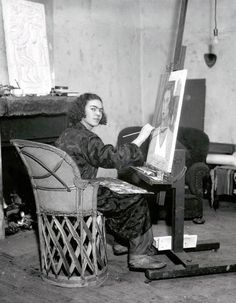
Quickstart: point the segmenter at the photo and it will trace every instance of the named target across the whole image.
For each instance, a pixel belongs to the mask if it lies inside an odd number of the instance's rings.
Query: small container
[[[12,95],[17,96],[15,97],[19,97],[23,96],[23,90],[20,88],[15,88],[11,90]]]
[[[56,88],[52,87],[50,93],[51,96],[55,96],[56,94],[55,89]]]

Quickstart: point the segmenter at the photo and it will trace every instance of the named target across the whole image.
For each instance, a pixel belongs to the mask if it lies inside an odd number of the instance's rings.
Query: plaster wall
[[[133,0],[129,1],[124,0],[96,1],[58,0],[54,2],[54,51],[55,85],[68,85],[72,91],[77,91],[81,93],[88,92],[92,92],[96,93],[103,99],[105,110],[108,116],[108,127],[101,126],[97,131],[104,141],[115,144],[118,133],[123,126],[140,124],[141,120],[141,95],[140,72],[140,52],[139,9],[138,2]]]
[[[108,118],[108,125],[99,127],[95,130],[105,143],[110,143],[115,145],[119,131],[124,127],[130,125],[140,125],[141,121],[141,94],[140,71],[140,33],[139,26],[140,22],[139,7],[138,1],[132,0],[128,1],[124,0],[118,1],[114,0],[106,1],[68,0],[70,1],[58,0],[54,2],[54,59],[55,85],[68,85],[72,91],[77,91],[81,93],[88,92],[93,92],[99,95],[103,99],[104,105]],[[99,169],[98,175],[112,176],[116,176],[116,170]]]
[[[235,54],[236,44],[236,25],[235,21],[236,13],[236,1],[226,0],[217,1],[217,24],[219,32],[219,43],[214,47],[217,55],[217,60],[215,65],[211,68],[207,67],[203,58],[204,54],[208,52],[208,46],[213,35],[214,21],[214,1],[197,0],[199,1],[189,1],[188,14],[187,14],[185,31],[183,44],[187,46],[187,51],[185,65],[188,70],[188,78],[206,78],[206,98],[205,121],[205,130],[212,142],[219,142],[236,143],[236,89],[235,85],[236,65],[236,58]]]
[[[3,27],[3,18],[2,11],[2,7],[0,4],[0,67],[1,65],[0,74],[0,84],[4,84],[2,85],[8,84],[8,76],[7,65],[6,54],[5,39]]]
[[[174,50],[175,41],[177,32],[178,18],[180,5],[180,1],[175,1],[171,0],[161,1],[150,0],[148,1],[140,1],[140,15],[141,23],[140,21],[141,41],[141,73],[142,95],[142,119],[144,123],[147,121],[151,123],[156,105],[159,86],[161,74],[165,72],[167,67],[171,62]]]

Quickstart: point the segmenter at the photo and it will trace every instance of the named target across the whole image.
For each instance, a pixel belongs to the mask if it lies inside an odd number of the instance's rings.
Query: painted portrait
[[[152,166],[169,173],[171,172],[173,161],[175,148],[178,129],[180,117],[185,85],[187,73],[186,69],[180,71],[176,71],[171,73],[169,79],[165,85],[162,97],[161,104],[158,108],[157,118],[157,124],[150,141],[146,162]]]

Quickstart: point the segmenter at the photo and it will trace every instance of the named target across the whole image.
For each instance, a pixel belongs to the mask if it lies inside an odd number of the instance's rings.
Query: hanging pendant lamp
[[[214,21],[215,25],[213,31],[213,40],[211,44],[209,46],[209,52],[205,54],[204,55],[205,62],[207,65],[207,66],[211,68],[215,64],[217,60],[217,56],[214,51],[214,47],[218,42],[218,36],[217,19],[217,0],[215,0],[214,11]]]

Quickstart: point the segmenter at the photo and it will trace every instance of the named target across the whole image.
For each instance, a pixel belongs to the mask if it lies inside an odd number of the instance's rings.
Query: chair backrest
[[[92,210],[96,210],[96,192],[98,184],[87,181],[81,179],[81,175],[77,166],[73,159],[65,152],[53,146],[47,144],[26,140],[14,139],[10,141],[15,147],[27,169],[33,189],[37,209],[40,213],[41,210],[69,213],[74,213]]]
[[[186,155],[186,165],[188,168],[193,164],[197,162],[201,162],[205,163],[209,148],[209,138],[207,134],[203,131],[198,129],[187,127],[179,127],[178,131],[177,142],[177,148],[181,146],[178,145],[180,142],[185,148],[187,150]]]

